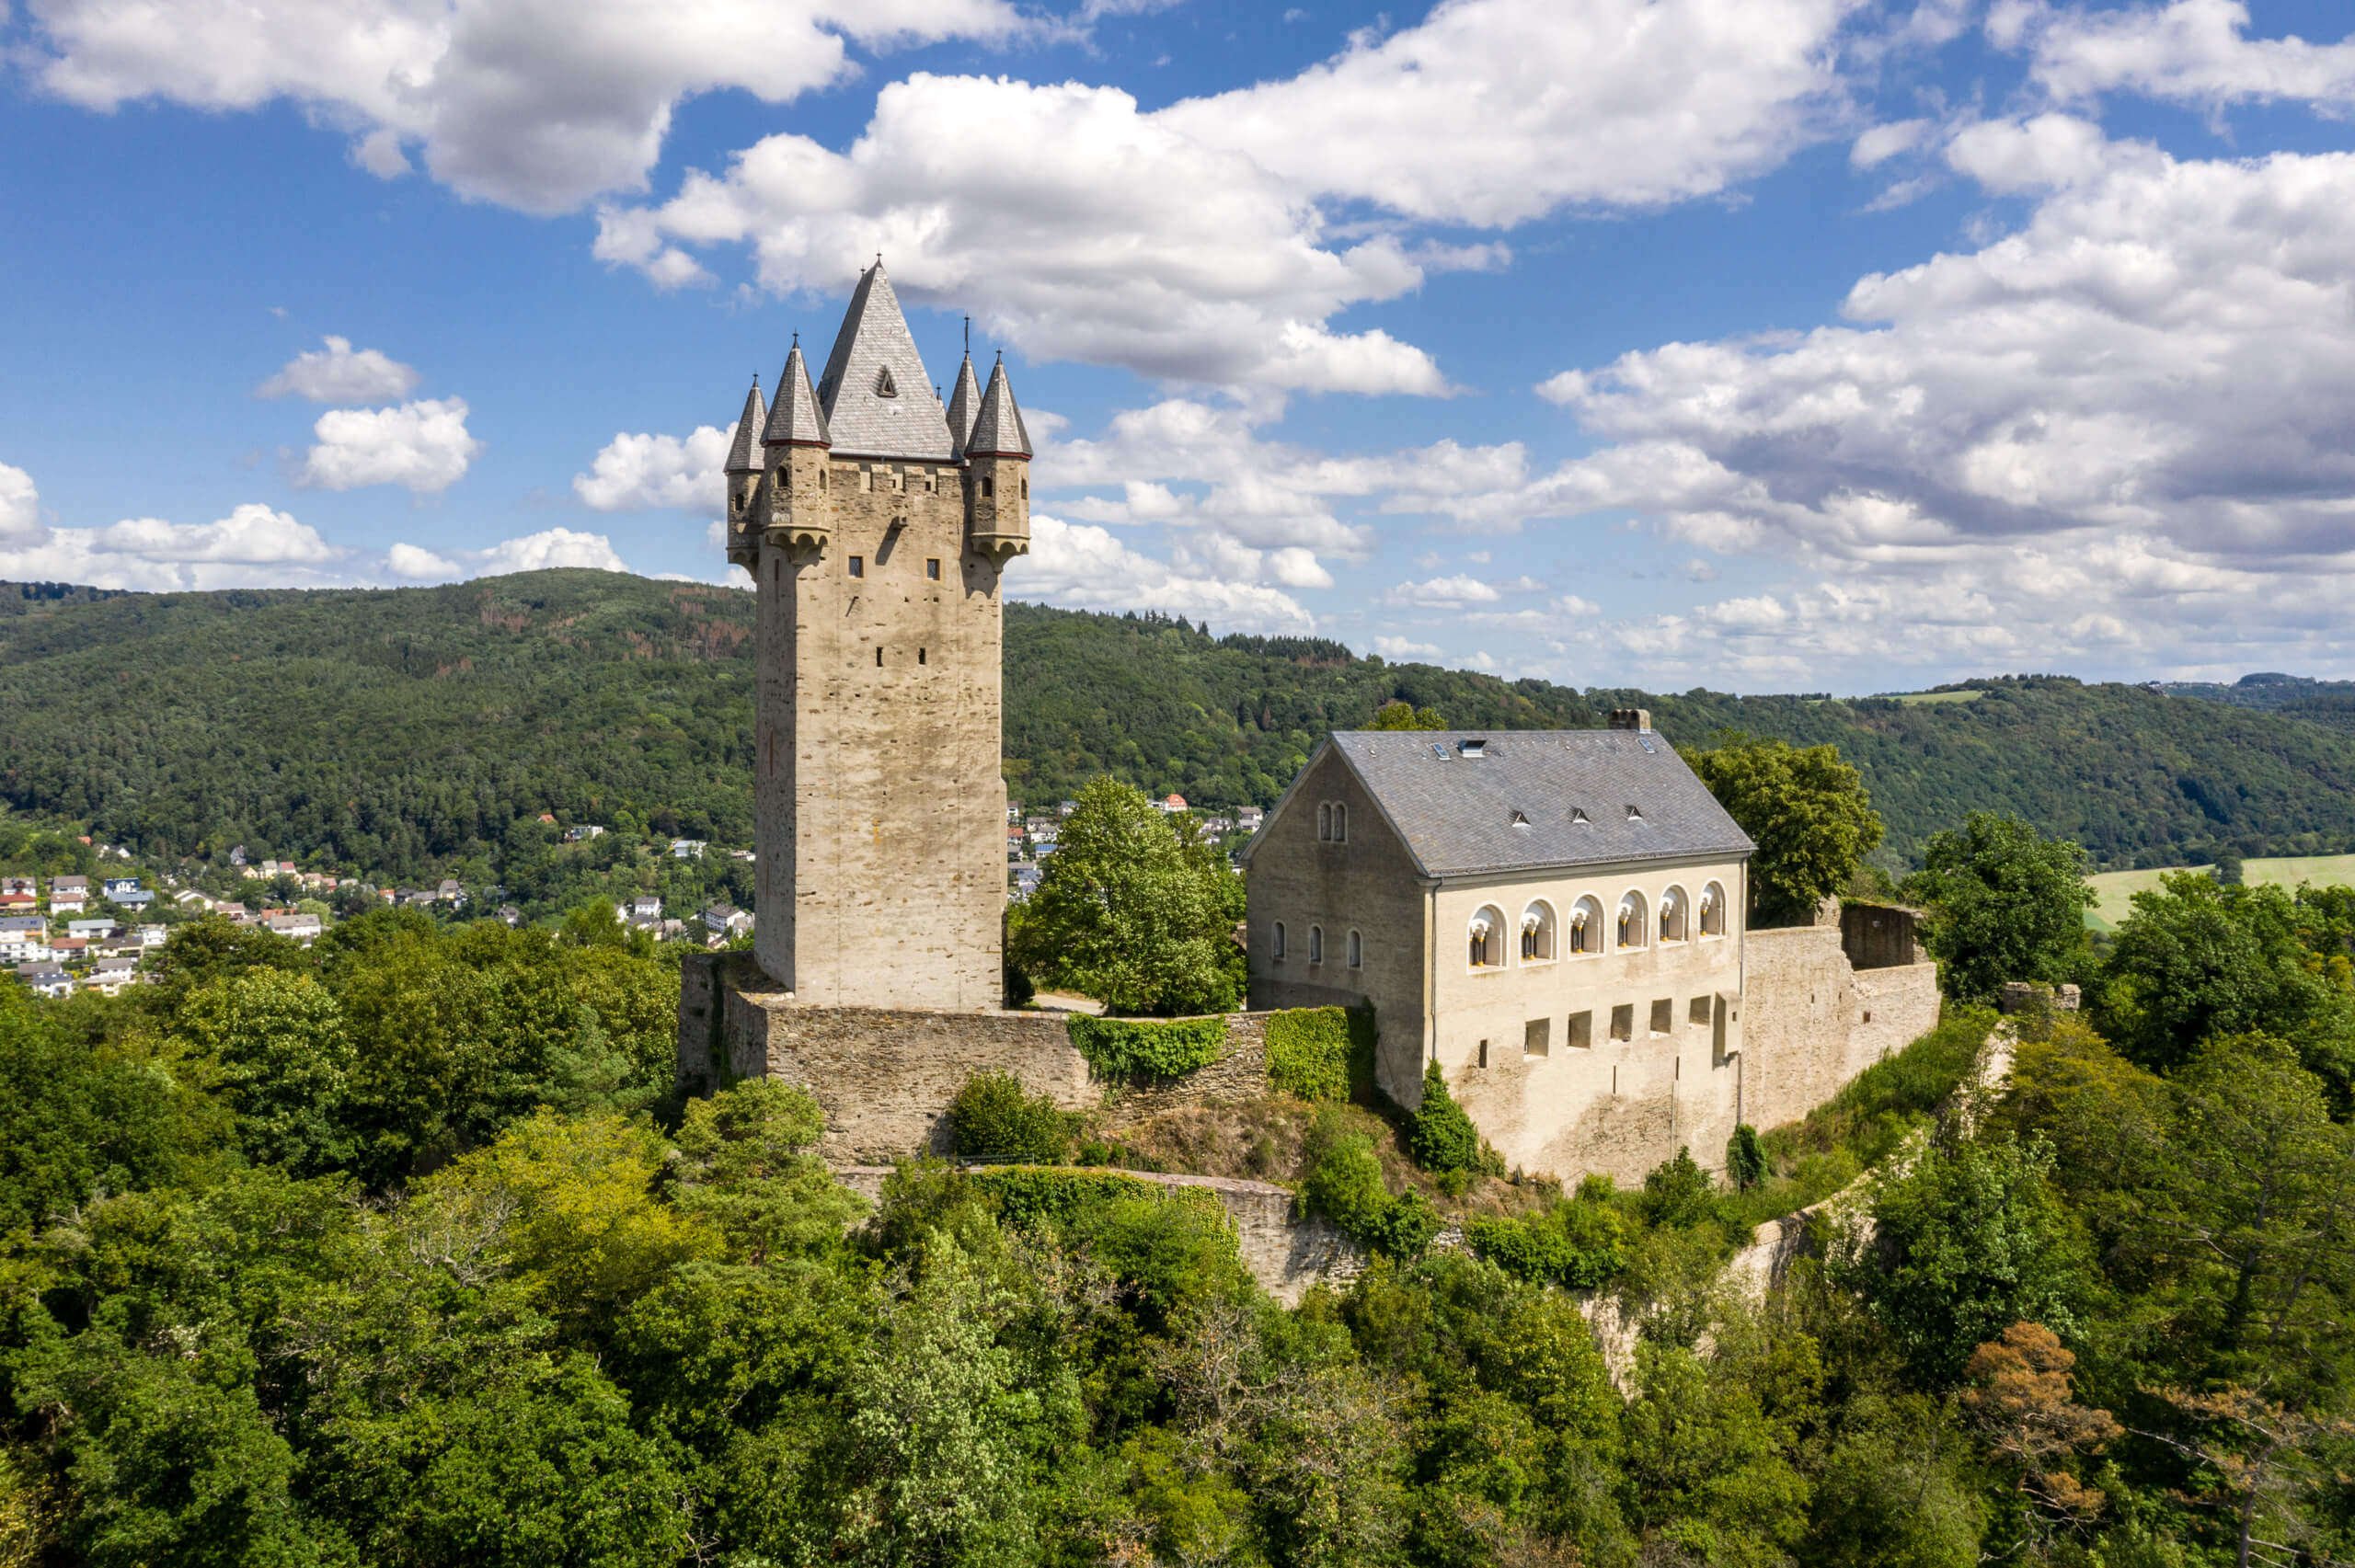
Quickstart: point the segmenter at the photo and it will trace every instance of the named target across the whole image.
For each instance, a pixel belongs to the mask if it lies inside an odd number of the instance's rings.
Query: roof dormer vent
[[[1511,813],[1511,825],[1516,828],[1527,830],[1531,825],[1529,818],[1522,811],[1516,809]]]
[[[1627,820],[1637,822],[1644,820],[1642,812],[1636,805],[1630,804],[1625,807]]]
[[[1591,821],[1582,808],[1573,807],[1569,822],[1575,827],[1591,827]]]
[[[1456,748],[1458,754],[1467,760],[1478,760],[1485,756],[1486,740],[1482,738],[1469,738],[1457,741]]]

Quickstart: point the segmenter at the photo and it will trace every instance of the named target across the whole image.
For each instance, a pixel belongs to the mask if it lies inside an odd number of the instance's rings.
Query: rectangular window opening
[[[1477,1066],[1484,1069],[1489,1065],[1488,1060],[1489,1040],[1483,1039],[1478,1042],[1477,1054]]]
[[[1545,1058],[1550,1056],[1550,1019],[1542,1018],[1526,1021],[1524,1041],[1524,1058]]]
[[[920,647],[918,654],[918,662],[920,666],[926,665],[926,648]]]
[[[1566,1045],[1568,1048],[1591,1049],[1592,1013],[1591,1010],[1570,1014],[1567,1020]]]
[[[1697,996],[1691,1000],[1689,1009],[1689,1024],[1694,1026],[1706,1026],[1712,1022],[1712,998],[1706,996]]]
[[[938,581],[941,577],[941,561],[937,558],[928,558],[926,562],[926,577],[928,580]]]
[[[848,575],[854,578],[863,578],[865,566],[863,555],[850,555],[847,560]]]
[[[884,656],[883,649],[879,646],[876,649],[876,664],[879,669],[884,666]]]
[[[1634,1008],[1631,1003],[1615,1005],[1612,1011],[1610,1028],[1610,1038],[1620,1043],[1632,1040]]]
[[[1659,999],[1650,1003],[1649,1032],[1657,1036],[1673,1032],[1673,999]]]

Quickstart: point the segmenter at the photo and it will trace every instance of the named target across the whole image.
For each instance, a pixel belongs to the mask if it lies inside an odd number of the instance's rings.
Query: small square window
[[[1625,1042],[1632,1040],[1634,1009],[1632,1004],[1618,1004],[1612,1009],[1610,1036],[1613,1041]]]
[[[1524,1058],[1543,1058],[1550,1056],[1550,1019],[1541,1018],[1526,1021],[1524,1036]]]
[[[1705,996],[1692,998],[1689,1008],[1689,1022],[1695,1028],[1711,1024],[1713,1013],[1712,997]]]
[[[850,555],[848,559],[848,575],[854,578],[864,578],[864,558],[859,555]]]
[[[1592,1013],[1590,1010],[1568,1015],[1566,1031],[1566,1045],[1571,1048],[1586,1049],[1591,1047]]]
[[[1656,1036],[1666,1035],[1673,1031],[1673,1016],[1674,1011],[1672,999],[1659,999],[1650,1003],[1649,1032]]]
[[[941,561],[937,558],[928,558],[926,562],[926,577],[928,580],[938,581],[941,577]]]

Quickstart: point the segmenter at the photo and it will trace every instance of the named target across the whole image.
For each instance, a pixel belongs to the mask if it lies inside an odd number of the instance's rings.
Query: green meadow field
[[[2303,882],[2319,886],[2355,885],[2355,854],[2332,856],[2254,858],[2244,861],[2244,880],[2252,884],[2278,884],[2293,887]],[[2097,874],[2087,879],[2098,900],[2086,913],[2086,924],[2097,930],[2108,932],[2130,912],[2130,900],[2134,893],[2157,887],[2161,878],[2174,869],[2207,870],[2211,867],[2188,867],[2133,870]]]

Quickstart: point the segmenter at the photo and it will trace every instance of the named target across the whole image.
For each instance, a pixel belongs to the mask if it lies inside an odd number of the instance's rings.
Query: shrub
[[[1197,1213],[1223,1221],[1224,1210],[1212,1191],[1202,1187],[1164,1185],[1114,1171],[1060,1167],[1010,1166],[967,1173],[971,1186],[994,1202],[1007,1223],[1028,1230],[1047,1222],[1070,1227],[1106,1206],[1140,1200],[1167,1201],[1190,1206]]]
[[[1347,1013],[1337,1007],[1281,1011],[1268,1019],[1266,1026],[1267,1073],[1271,1089],[1312,1100],[1339,1100],[1349,1096],[1349,1041]]]
[[[1681,1230],[1692,1229],[1718,1220],[1722,1208],[1710,1178],[1697,1165],[1687,1148],[1681,1147],[1676,1157],[1662,1162],[1647,1174],[1637,1207],[1646,1222],[1656,1227]]]
[[[1070,1119],[1048,1095],[1028,1096],[1018,1079],[1009,1073],[983,1073],[971,1077],[953,1101],[948,1113],[957,1154],[990,1160],[1014,1160],[1051,1164],[1063,1161],[1071,1135]]]
[[[1308,1167],[1301,1186],[1302,1198],[1313,1210],[1323,1213],[1356,1242],[1385,1255],[1407,1260],[1420,1254],[1439,1229],[1439,1217],[1419,1193],[1411,1191],[1394,1199],[1387,1190],[1373,1139],[1364,1132],[1350,1131],[1335,1114],[1321,1113],[1306,1141]]]
[[[1767,1168],[1764,1149],[1756,1129],[1747,1123],[1738,1125],[1728,1144],[1726,1154],[1726,1171],[1738,1190],[1748,1190],[1764,1179]]]
[[[1415,1159],[1424,1169],[1438,1172],[1463,1171],[1494,1174],[1501,1161],[1482,1143],[1478,1130],[1450,1093],[1437,1061],[1427,1065],[1421,1104],[1415,1114],[1410,1142]]]
[[[1609,1280],[1625,1268],[1626,1230],[1623,1217],[1602,1202],[1581,1200],[1557,1204],[1545,1212],[1508,1219],[1480,1217],[1466,1223],[1466,1236],[1476,1253],[1516,1276],[1534,1282],[1553,1282],[1575,1288],[1592,1288]]]
[[[1146,1022],[1073,1014],[1067,1021],[1068,1036],[1099,1079],[1115,1082],[1176,1077],[1220,1059],[1226,1053],[1227,1020],[1223,1015],[1166,1022]]]

